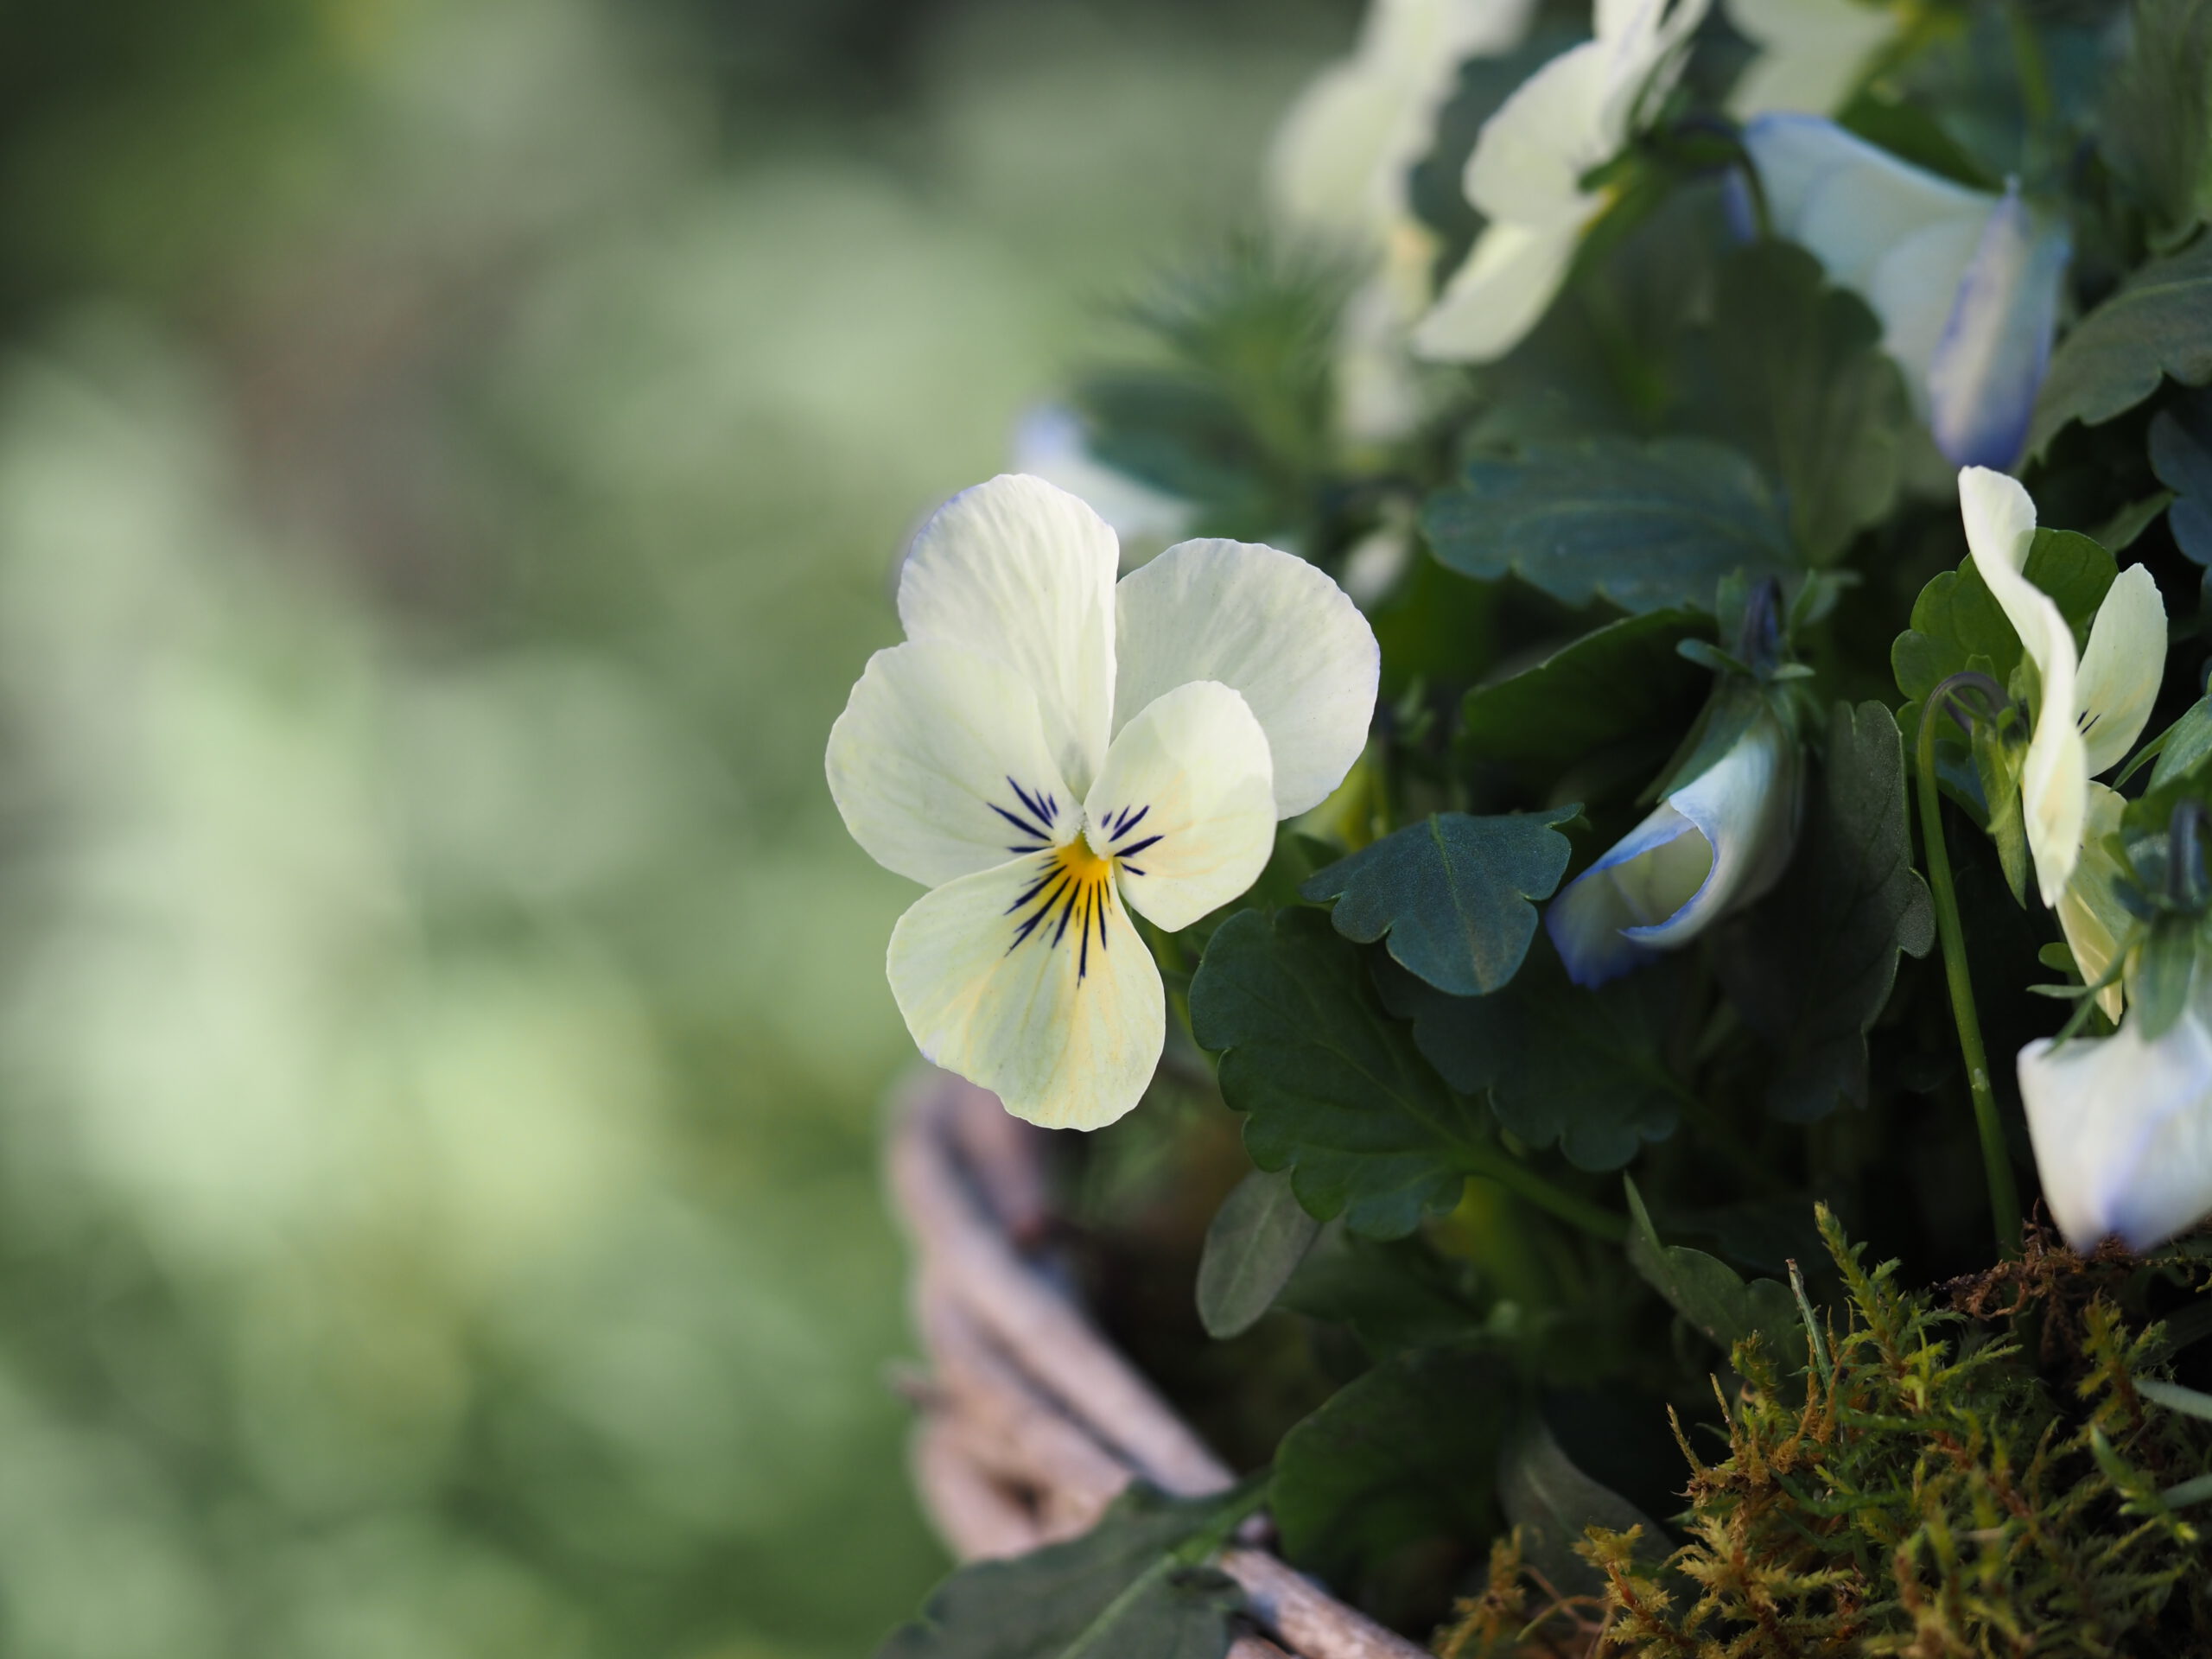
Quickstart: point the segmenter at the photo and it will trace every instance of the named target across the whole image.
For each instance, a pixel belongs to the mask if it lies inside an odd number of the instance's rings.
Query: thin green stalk
[[[1969,685],[1986,692],[1995,688],[1986,676],[1961,674],[1942,682],[1924,702],[1916,742],[1917,791],[1924,852],[1954,1016],[1967,1072],[1999,1255],[2016,1255],[2022,1231],[2022,1217],[2015,1179],[2004,1140],[1973,993],[1951,868],[1943,834],[1935,763],[1935,735],[1946,703]]]
[[[1516,1159],[1503,1148],[1484,1142],[1468,1142],[1465,1147],[1466,1168],[1471,1175],[1488,1179],[1606,1243],[1624,1243],[1629,1232],[1626,1217],[1564,1190]]]

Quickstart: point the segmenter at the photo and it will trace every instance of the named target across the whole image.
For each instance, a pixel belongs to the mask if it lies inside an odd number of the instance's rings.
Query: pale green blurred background
[[[884,938],[911,891],[849,845],[820,782],[823,735],[868,652],[895,637],[887,579],[907,528],[944,494],[1001,468],[1017,415],[1113,338],[1103,303],[1252,219],[1265,131],[1300,78],[1351,35],[1348,4],[745,0],[0,0],[0,1652],[16,1659],[800,1658],[864,1653],[943,1567],[904,1486],[900,1258],[874,1169],[878,1097],[911,1052],[880,978]]]

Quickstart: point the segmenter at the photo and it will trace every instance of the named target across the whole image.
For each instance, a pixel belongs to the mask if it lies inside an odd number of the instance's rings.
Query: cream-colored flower
[[[1080,499],[1036,478],[1007,474],[954,497],[918,532],[902,571],[898,605],[908,640],[874,656],[830,736],[829,787],[852,835],[879,863],[931,887],[894,927],[887,963],[894,998],[925,1056],[997,1094],[1014,1114],[1051,1127],[1096,1128],[1128,1111],[1148,1084],[1165,1039],[1163,984],[1128,911],[1172,932],[1243,893],[1268,861],[1276,821],[1317,805],[1341,780],[1364,746],[1378,681],[1378,648],[1364,619],[1325,573],[1265,546],[1214,540],[1185,541],[1118,582],[1115,533]]]
[[[1821,116],[1834,115],[1866,78],[1875,57],[1896,37],[1903,20],[1897,8],[1856,0],[1723,0],[1731,22],[1758,50],[1731,92],[1728,108],[1740,120],[1772,111],[1793,111]]]
[[[1621,153],[1645,114],[1675,84],[1689,36],[1705,16],[1707,0],[1595,0],[1593,39],[1553,59],[1515,92],[1485,124],[1465,168],[1465,196],[1490,221],[1438,302],[1414,330],[1414,348],[1420,355],[1446,361],[1487,362],[1511,350],[1541,319],[1564,281],[1585,232],[1610,203],[1610,193],[1585,189],[1584,176]]]
[[[2015,479],[1986,468],[1969,467],[1958,477],[1961,514],[1974,567],[2011,624],[2039,677],[2038,701],[2021,782],[2025,834],[2044,903],[2057,908],[2079,862],[2089,819],[2090,780],[2123,760],[2149,717],[2164,671],[2167,631],[2162,598],[2150,573],[2139,564],[2120,573],[2094,619],[2086,650],[2078,659],[2070,629],[2057,607],[2023,572],[2037,526],[2034,503]]]
[[[1402,436],[1418,423],[1423,404],[1410,359],[1409,330],[1433,297],[1430,270],[1437,253],[1434,236],[1411,211],[1409,175],[1433,143],[1436,122],[1465,60],[1512,51],[1525,35],[1534,0],[1372,0],[1355,52],[1317,77],[1293,107],[1277,132],[1267,166],[1268,194],[1275,221],[1297,235],[1349,254],[1363,273],[1341,315],[1336,356],[1339,428],[1353,441],[1382,442]]]

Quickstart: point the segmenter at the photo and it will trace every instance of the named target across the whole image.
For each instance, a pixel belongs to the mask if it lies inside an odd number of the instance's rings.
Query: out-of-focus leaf
[[[1403,1236],[1427,1215],[1449,1211],[1464,1184],[1464,1147],[1487,1136],[1480,1109],[1455,1097],[1416,1051],[1410,1033],[1384,1013],[1370,982],[1365,957],[1317,911],[1300,909],[1269,915],[1251,910],[1233,917],[1214,933],[1192,987],[1191,1013],[1194,1033],[1203,1047],[1223,1052],[1218,1080],[1227,1104],[1247,1116],[1244,1142],[1261,1169],[1289,1172],[1300,1204],[1324,1220],[1342,1213],[1351,1230],[1376,1237]]]
[[[2212,698],[2202,698],[2185,711],[2158,741],[2160,745],[2152,774],[2150,787],[2155,791],[2166,784],[2194,775],[2212,755]]]
[[[1789,1122],[1808,1122],[1841,1105],[1864,1106],[1867,1090],[1866,1033],[1889,1001],[1898,952],[1922,957],[1934,944],[1934,912],[1925,884],[1913,867],[1902,744],[1887,708],[1871,700],[1854,709],[1840,702],[1832,711],[1826,761],[1798,850],[1777,889],[1724,927],[1715,962],[1722,984],[1745,1019],[1777,1055],[1777,1069],[1765,1091],[1768,1109]]]
[[[1739,451],[1703,440],[1675,438],[1646,443],[1622,438],[1594,438],[1578,442],[1532,444],[1516,458],[1470,461],[1459,486],[1431,497],[1424,525],[1440,561],[1466,576],[1489,581],[1514,574],[1570,606],[1602,599],[1633,613],[1686,607],[1710,612],[1719,580],[1738,571],[1753,579],[1799,571],[1783,505],[1753,462]]]
[[[1710,637],[1711,623],[1693,612],[1669,608],[1619,620],[1580,638],[1532,668],[1468,692],[1463,704],[1461,738],[1469,753],[1489,761],[1560,764],[1649,728],[1653,721],[1687,705],[1692,712],[1710,688],[1710,674],[1679,655],[1675,647],[1686,639]]]
[[[2137,0],[2132,10],[2132,35],[2127,54],[2107,71],[2101,126],[2101,148],[2113,170],[2168,236],[2176,236],[2212,213],[2212,0]]]
[[[1088,1534],[1015,1559],[982,1562],[956,1571],[931,1597],[920,1618],[895,1631],[878,1650],[877,1659],[1107,1659],[1107,1656],[1146,1656],[1147,1659],[1222,1659],[1232,1640],[1231,1618],[1243,1605],[1243,1592],[1224,1574],[1185,1560],[1185,1548],[1221,1522],[1224,1499],[1176,1500],[1140,1486],[1119,1497]]]
[[[1510,1366],[1492,1349],[1466,1343],[1411,1350],[1389,1357],[1348,1385],[1285,1435],[1278,1452],[1270,1503],[1292,1562],[1341,1586],[1351,1586],[1399,1552],[1440,1536],[1474,1545],[1495,1530],[1497,1513],[1492,1487],[1499,1447],[1515,1410],[1516,1389]]]
[[[1320,1225],[1298,1202],[1286,1174],[1255,1170],[1229,1194],[1208,1229],[1196,1278],[1196,1303],[1202,1322],[1210,1335],[1224,1340],[1246,1332],[1268,1310],[1314,1242]]]
[[[2201,565],[2212,566],[2212,389],[2183,396],[2155,416],[2149,429],[2149,454],[2156,476],[2175,493],[2167,512],[2168,524],[2176,543],[2183,555]],[[2206,4],[2206,15],[2212,17],[2212,3]]]
[[[1466,1278],[1466,1264],[1451,1262],[1419,1238],[1375,1240],[1351,1234],[1338,1222],[1326,1224],[1278,1298],[1278,1305],[1315,1319],[1348,1325],[1370,1353],[1379,1357],[1402,1349],[1464,1338],[1484,1321],[1484,1311]]]
[[[1569,1459],[1540,1415],[1530,1411],[1518,1419],[1501,1452],[1497,1483],[1497,1497],[1507,1525],[1519,1529],[1522,1558],[1564,1595],[1598,1595],[1605,1588],[1602,1572],[1577,1555],[1574,1547],[1591,1526],[1622,1533],[1639,1525],[1654,1554],[1665,1553],[1665,1534],[1636,1505],[1586,1474]]]
[[[2212,379],[2212,238],[2202,235],[2187,250],[2146,264],[2075,327],[2058,346],[2039,396],[2029,441],[2029,453],[2037,454],[2069,421],[2097,425],[2136,405],[2156,391],[2164,375],[2195,387]]]
[[[1632,1223],[1627,1248],[1630,1262],[1685,1319],[1727,1352],[1750,1336],[1758,1336],[1764,1353],[1787,1373],[1793,1363],[1802,1361],[1806,1349],[1800,1313],[1789,1287],[1776,1280],[1760,1279],[1746,1282],[1717,1258],[1686,1247],[1662,1244],[1632,1179],[1624,1178]]]
[[[1554,827],[1580,817],[1579,804],[1542,811],[1478,817],[1460,813],[1434,814],[1368,846],[1310,877],[1300,889],[1308,900],[1336,899],[1332,915],[1338,931],[1363,944],[1387,938],[1390,957],[1427,982],[1454,995],[1472,996],[1495,991],[1512,980],[1525,957],[1538,919],[1533,901],[1550,897],[1571,856],[1571,842]]]
[[[1817,259],[1793,244],[1768,240],[1741,248],[1720,266],[1712,321],[1686,341],[1682,413],[1692,429],[1737,444],[1781,486],[1792,537],[1808,563],[1833,561],[1859,531],[1886,516],[1900,486],[1900,440],[1913,421],[1903,378],[1894,360],[1881,347],[1881,323],[1857,295],[1827,285]]]
[[[1555,1144],[1579,1168],[1618,1169],[1645,1144],[1670,1135],[1678,1122],[1677,1086],[1662,1056],[1681,1014],[1682,978],[1678,962],[1662,961],[1592,990],[1572,985],[1547,946],[1511,988],[1488,997],[1454,997],[1385,969],[1376,976],[1387,1007],[1412,1021],[1420,1051],[1454,1089],[1469,1095],[1486,1092],[1501,1125],[1536,1147]]]

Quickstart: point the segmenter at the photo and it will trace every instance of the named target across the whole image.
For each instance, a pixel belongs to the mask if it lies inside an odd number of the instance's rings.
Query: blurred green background
[[[1105,302],[1253,217],[1265,132],[1303,75],[1350,38],[1349,4],[786,0],[0,0],[0,1652],[35,1659],[798,1659],[864,1653],[943,1567],[908,1497],[890,1366],[905,1348],[899,1247],[876,1189],[876,1103],[911,1052],[880,976],[885,936],[912,892],[849,843],[820,781],[824,734],[868,651],[896,638],[887,582],[906,531],[940,497],[1003,467],[1016,416],[1113,336]]]

